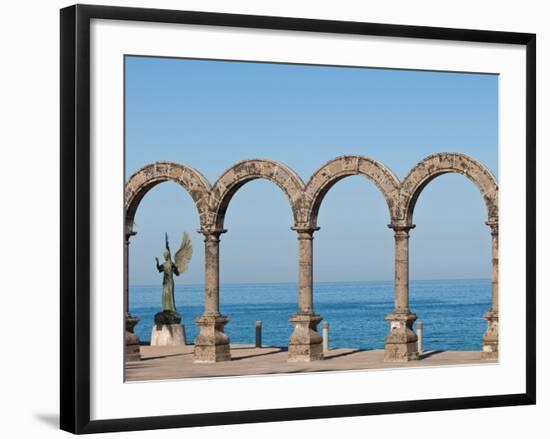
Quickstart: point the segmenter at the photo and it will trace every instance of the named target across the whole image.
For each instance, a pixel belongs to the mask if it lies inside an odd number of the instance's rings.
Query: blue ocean
[[[490,279],[473,279],[469,280],[431,280],[410,282],[410,308],[424,325],[424,350],[481,350],[481,337],[487,327],[482,315],[490,309],[491,283]],[[384,317],[394,309],[393,281],[376,282],[316,282],[314,286],[314,308],[330,326],[330,348],[382,349],[389,326]],[[263,334],[263,345],[286,346],[292,329],[287,319],[297,310],[297,285],[293,283],[247,283],[243,284],[221,284],[220,289],[220,311],[230,319],[225,329],[232,343],[253,344],[255,340],[255,321],[262,320]],[[160,312],[162,286],[130,286],[130,311],[141,320],[134,329],[142,342],[150,339],[154,313]],[[176,305],[184,320],[188,343],[193,341],[198,332],[194,320],[203,312],[203,285],[176,285]]]

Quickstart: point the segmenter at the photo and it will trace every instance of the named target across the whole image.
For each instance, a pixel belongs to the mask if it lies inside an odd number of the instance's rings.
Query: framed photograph
[[[229,14],[78,5],[61,9],[61,428],[73,434],[535,404],[535,34],[521,33]]]

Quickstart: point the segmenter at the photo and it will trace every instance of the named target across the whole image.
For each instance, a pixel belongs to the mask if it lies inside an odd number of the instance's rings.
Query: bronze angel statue
[[[173,275],[179,276],[187,271],[192,255],[192,244],[187,232],[184,232],[182,242],[178,251],[176,252],[174,261],[172,261],[167,232],[165,235],[165,241],[164,262],[160,265],[158,258],[155,258],[158,271],[164,273],[163,280],[162,306],[164,311],[175,313],[176,309],[174,295],[174,280]]]

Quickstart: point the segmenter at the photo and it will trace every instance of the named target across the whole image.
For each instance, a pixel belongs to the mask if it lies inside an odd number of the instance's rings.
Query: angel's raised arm
[[[163,272],[164,270],[163,265],[160,265],[159,262],[158,257],[155,257],[156,265],[157,269],[159,272]]]

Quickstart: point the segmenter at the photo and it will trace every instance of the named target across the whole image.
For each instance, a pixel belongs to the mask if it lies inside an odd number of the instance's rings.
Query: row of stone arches
[[[313,174],[307,184],[289,167],[281,163],[269,160],[257,159],[245,160],[235,164],[224,172],[213,185],[198,171],[187,165],[171,162],[158,162],[142,167],[130,177],[126,186],[126,224],[131,228],[137,207],[145,194],[155,185],[168,180],[178,183],[188,191],[196,204],[200,217],[200,222],[203,229],[215,228],[223,229],[225,213],[231,199],[238,189],[251,180],[262,178],[270,180],[282,189],[288,198],[296,224],[316,227],[317,217],[322,200],[330,188],[339,180],[351,175],[363,175],[373,182],[380,190],[387,203],[392,223],[399,222],[412,225],[414,206],[423,188],[434,178],[444,173],[455,172],[465,175],[478,187],[487,205],[489,221],[498,217],[498,185],[493,175],[480,163],[474,159],[465,155],[456,153],[440,153],[429,156],[416,165],[401,183],[394,173],[379,162],[363,156],[341,156],[327,162]]]
[[[224,172],[213,185],[198,171],[189,166],[171,162],[158,162],[142,167],[128,179],[125,190],[125,222],[126,250],[133,231],[134,218],[138,205],[148,191],[161,182],[172,181],[182,186],[191,196],[199,212],[201,232],[205,238],[205,307],[203,315],[196,320],[201,332],[195,341],[195,362],[216,362],[230,359],[229,340],[222,330],[229,319],[219,313],[219,236],[225,232],[224,225],[225,213],[234,194],[249,181],[261,178],[272,181],[285,193],[291,206],[294,222],[292,229],[298,233],[299,274],[298,311],[289,321],[295,326],[289,341],[289,361],[310,361],[322,358],[322,339],[316,328],[321,319],[313,310],[313,233],[318,230],[317,217],[322,201],[332,186],[347,176],[362,175],[374,183],[383,195],[388,207],[390,226],[394,231],[395,245],[395,310],[386,317],[391,327],[385,341],[385,360],[390,361],[409,361],[417,358],[417,338],[412,326],[417,317],[409,310],[408,280],[409,252],[409,231],[414,228],[413,219],[414,208],[419,195],[429,182],[440,175],[453,172],[464,175],[476,185],[485,201],[492,238],[492,308],[484,316],[488,322],[488,328],[483,338],[483,357],[496,358],[498,354],[498,184],[491,172],[477,160],[459,153],[439,153],[428,156],[414,167],[402,181],[383,164],[364,156],[342,156],[329,161],[315,172],[306,184],[292,169],[281,163],[269,160],[255,159],[241,161]]]

